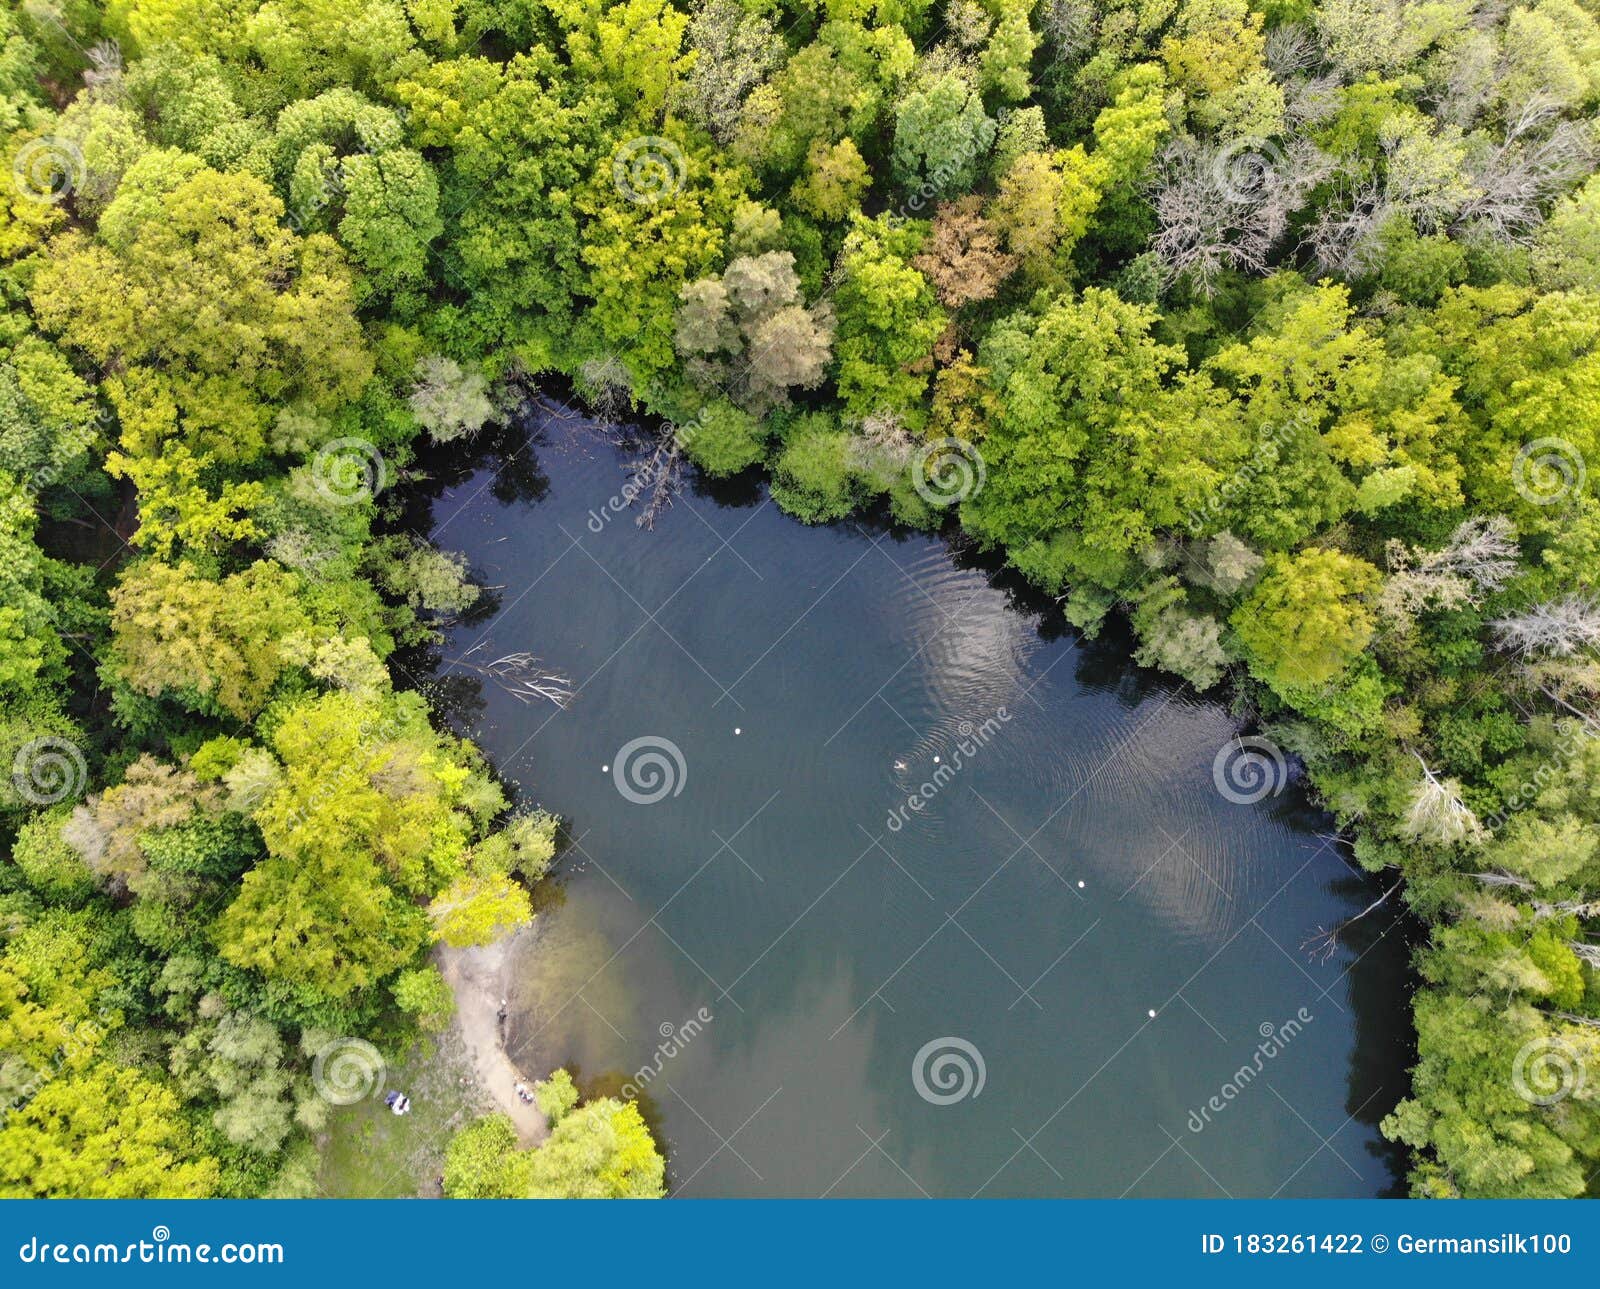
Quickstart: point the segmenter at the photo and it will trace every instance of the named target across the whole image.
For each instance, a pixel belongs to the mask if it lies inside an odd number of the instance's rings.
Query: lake
[[[580,422],[533,412],[476,464],[434,480],[431,520],[439,545],[464,552],[494,593],[437,655],[438,694],[521,797],[563,814],[572,835],[512,984],[510,1045],[530,1078],[566,1063],[591,1091],[634,1090],[666,1146],[675,1196],[1371,1196],[1392,1191],[1401,1159],[1376,1128],[1407,1087],[1410,922],[1384,908],[1353,926],[1327,960],[1302,946],[1377,896],[1281,763],[1221,703],[1131,664],[1124,633],[1086,642],[994,565],[936,538],[865,521],[808,529],[779,513],[758,482],[686,487],[649,531],[612,507],[626,479],[621,453]],[[524,702],[476,665],[524,650],[570,681],[571,703]]]

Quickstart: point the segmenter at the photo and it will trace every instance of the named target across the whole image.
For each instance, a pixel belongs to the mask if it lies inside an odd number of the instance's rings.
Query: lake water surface
[[[809,529],[783,516],[755,483],[715,496],[688,488],[649,532],[606,507],[625,481],[618,452],[583,428],[546,418],[531,444],[435,490],[436,541],[465,553],[498,598],[450,637],[437,673],[458,700],[457,718],[522,795],[567,817],[573,839],[512,986],[511,1044],[530,1077],[566,1063],[594,1090],[633,1084],[667,1146],[674,1194],[834,1196],[1374,1196],[1392,1187],[1397,1159],[1375,1128],[1405,1089],[1407,922],[1367,917],[1327,962],[1308,957],[1301,944],[1375,898],[1292,782],[1253,805],[1230,802],[1213,783],[1214,760],[1241,728],[1220,704],[1129,664],[1125,638],[1083,642],[987,566],[955,557],[946,541],[856,523]],[[525,649],[573,682],[569,707],[522,703],[470,664]]]

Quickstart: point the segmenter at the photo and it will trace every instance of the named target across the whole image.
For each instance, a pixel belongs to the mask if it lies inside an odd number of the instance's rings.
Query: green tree
[[[447,1148],[444,1167],[444,1192],[450,1199],[486,1199],[519,1197],[525,1194],[528,1155],[520,1151],[516,1129],[509,1117],[502,1113],[481,1118],[461,1129],[452,1137]]]
[[[606,129],[617,111],[600,87],[567,80],[556,57],[541,45],[499,64],[476,56],[435,62],[398,81],[394,91],[409,112],[409,129],[419,147],[441,150],[441,206],[453,213],[445,237],[446,268],[472,293],[468,309],[477,343],[514,336],[528,327],[519,317],[529,313],[548,356],[573,319],[575,300],[587,284],[576,194],[602,171],[609,181],[614,140]]]
[[[552,1127],[558,1126],[561,1122],[576,1106],[580,1097],[568,1071],[558,1067],[549,1078],[536,1083],[534,1089],[536,1103]]]
[[[665,1195],[665,1164],[635,1104],[605,1098],[584,1105],[560,1117],[546,1143],[529,1156],[527,1196],[531,1198],[587,1198],[654,1199]]]
[[[1378,571],[1362,560],[1335,550],[1309,549],[1292,556],[1277,554],[1268,556],[1262,578],[1229,619],[1256,672],[1282,692],[1310,688],[1334,681],[1367,646],[1375,626],[1375,617],[1367,601],[1381,581]]]
[[[177,1096],[138,1070],[101,1062],[81,1073],[52,1079],[24,1106],[10,1114],[0,1132],[0,1196],[8,1198],[67,1197],[85,1199],[157,1198],[202,1198],[214,1195],[220,1176],[216,1160],[198,1152]]]
[[[837,380],[840,397],[849,413],[859,418],[886,411],[914,427],[926,416],[922,404],[932,369],[926,362],[947,320],[928,281],[909,262],[922,245],[926,226],[911,223],[897,228],[884,219],[870,220],[857,215],[841,251],[835,300],[838,326],[835,348],[838,364]]]
[[[31,820],[19,831],[11,852],[11,858],[32,887],[53,903],[74,906],[87,900],[96,889],[93,872],[84,864],[82,856],[62,837],[62,829],[70,810],[62,805]]]
[[[428,1032],[438,1032],[446,1029],[455,1013],[454,994],[437,968],[429,966],[402,972],[396,977],[392,990],[396,1005],[403,1011],[416,1017],[418,1025]]]
[[[282,401],[328,408],[357,394],[372,374],[372,362],[353,312],[352,282],[338,247],[326,235],[299,237],[281,225],[283,206],[262,181],[255,178],[201,169],[185,177],[163,177],[157,192],[144,199],[136,185],[125,199],[144,203],[136,216],[120,192],[104,219],[121,230],[113,244],[72,231],[55,241],[33,282],[30,300],[42,324],[113,373],[102,385],[121,421],[123,450],[135,458],[153,454],[172,436],[223,462],[248,462],[264,452],[271,409]]]
[[[999,399],[1000,413],[990,421],[982,451],[989,471],[986,485],[963,503],[963,520],[977,535],[1031,561],[1033,573],[1052,586],[1084,576],[1114,587],[1129,573],[1131,556],[1153,540],[1158,530],[1176,526],[1222,477],[1220,467],[1236,453],[1236,437],[1214,392],[1200,381],[1169,389],[1165,379],[1181,362],[1180,352],[1153,339],[1154,313],[1093,287],[1079,299],[1063,298],[1003,319],[991,330],[980,356]]]
[[[480,877],[468,875],[457,879],[434,899],[428,909],[437,937],[452,948],[489,944],[532,921],[531,903],[527,891],[504,876]]]
[[[995,140],[997,126],[984,110],[981,96],[963,77],[952,71],[933,76],[903,97],[896,110],[892,163],[895,180],[905,191],[919,194],[923,200],[937,199],[969,189],[983,169],[986,157]]]
[[[309,622],[296,601],[297,578],[268,560],[216,582],[204,578],[193,566],[146,561],[130,568],[112,594],[110,670],[136,693],[152,696],[171,693],[188,697],[188,701],[248,719],[261,709],[284,666],[282,643],[287,636],[307,630]]]

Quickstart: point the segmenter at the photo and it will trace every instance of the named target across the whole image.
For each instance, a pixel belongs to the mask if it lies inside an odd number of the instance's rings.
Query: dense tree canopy
[[[0,203],[0,747],[0,1065],[13,1109],[0,1132],[0,1194],[292,1194],[326,1112],[311,1071],[331,1038],[364,1035],[393,1054],[451,1012],[431,948],[482,943],[527,920],[559,844],[556,817],[512,805],[474,748],[440,731],[393,661],[479,601],[464,561],[403,531],[397,497],[424,440],[440,451],[482,432],[532,380],[562,376],[602,414],[668,417],[655,458],[669,480],[681,456],[719,477],[766,465],[775,502],[808,523],[876,506],[904,525],[956,524],[1054,597],[1082,632],[1126,613],[1138,660],[1234,696],[1305,769],[1367,869],[1388,870],[1431,934],[1419,957],[1416,1078],[1384,1129],[1410,1148],[1418,1195],[1579,1195],[1600,1166],[1597,1096],[1600,701],[1600,138],[1600,21],[1586,0],[1440,5],[1351,0],[885,0],[881,3],[419,0],[83,0],[48,6],[0,4],[0,128],[12,181]],[[659,1195],[663,1165],[635,1106],[602,1096],[575,1109],[554,1079],[547,1144],[520,1152],[508,1121],[474,1123],[450,1147],[450,1194]],[[1527,1070],[1575,1069],[1574,1087],[1526,1093]]]

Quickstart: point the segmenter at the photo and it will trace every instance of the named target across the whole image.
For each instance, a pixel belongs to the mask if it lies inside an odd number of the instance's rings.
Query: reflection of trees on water
[[[1159,699],[1188,690],[1191,695],[1195,692],[1183,682],[1163,672],[1138,666],[1130,660],[1136,644],[1131,627],[1123,616],[1116,614],[1105,619],[1095,639],[1077,639],[1076,681],[1086,689],[1114,697],[1124,707],[1132,709],[1152,699]]]
[[[1412,950],[1426,940],[1426,929],[1395,898],[1385,902],[1380,911],[1344,927],[1338,940],[1351,965],[1346,968],[1347,1005],[1355,1016],[1345,1109],[1356,1121],[1375,1129],[1364,1145],[1368,1153],[1384,1163],[1392,1180],[1382,1197],[1404,1197],[1408,1158],[1406,1148],[1383,1138],[1375,1128],[1410,1089],[1409,1071],[1417,1059],[1416,1036],[1410,1020],[1410,1002],[1418,981],[1409,963]],[[1331,883],[1331,889],[1354,914],[1371,903],[1385,888],[1378,878],[1353,870]]]
[[[747,509],[759,504],[766,495],[765,470],[757,466],[725,479],[714,479],[697,470],[692,471],[689,478],[691,493],[694,497],[707,499],[719,506],[734,509]]]
[[[559,849],[553,862],[550,872],[530,889],[531,905],[534,916],[557,912],[567,904],[566,875],[561,869],[562,860],[567,856]]]
[[[440,675],[433,673],[419,683],[418,688],[429,701],[437,719],[459,735],[473,728],[482,717],[486,707],[486,701],[481,680],[476,676],[453,673]],[[432,666],[437,667],[441,660],[434,654]]]
[[[504,586],[481,586],[478,599],[472,604],[458,614],[451,626],[457,625],[470,627],[484,624],[497,615],[503,602]]]
[[[946,546],[953,566],[959,569],[976,571],[985,575],[990,586],[1003,592],[1009,609],[1034,618],[1039,640],[1049,643],[1063,639],[1076,640],[1080,635],[1066,620],[1057,601],[1031,583],[996,551],[983,549],[978,543],[953,527],[945,535]]]
[[[438,445],[424,444],[406,473],[404,485],[383,493],[380,532],[404,532],[425,538],[438,526],[433,507],[448,492],[463,486],[482,470],[494,471],[487,492],[503,505],[537,503],[549,492],[549,480],[538,464],[537,447],[548,414],[530,402],[523,404],[503,421],[493,422],[470,441]]]
[[[487,445],[489,455],[479,466],[493,464],[496,472],[489,491],[495,499],[505,505],[516,503],[532,505],[543,499],[549,489],[549,480],[540,468],[534,448],[540,425],[520,418],[515,422],[502,427],[499,435]]]

